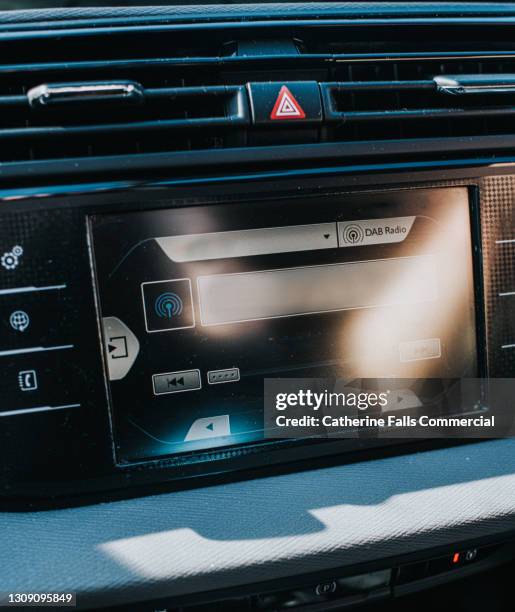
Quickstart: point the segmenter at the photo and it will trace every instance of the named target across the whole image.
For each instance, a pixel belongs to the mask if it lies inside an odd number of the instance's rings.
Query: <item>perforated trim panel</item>
[[[486,295],[487,341],[489,353],[490,376],[495,377],[511,377],[515,375],[515,176],[505,176],[485,179],[480,193],[481,203],[482,234]]]

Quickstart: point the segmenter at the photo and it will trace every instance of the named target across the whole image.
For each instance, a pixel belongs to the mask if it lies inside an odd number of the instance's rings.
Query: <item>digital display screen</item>
[[[117,457],[120,464],[263,441],[263,387],[265,378],[458,378],[478,375],[470,204],[466,188],[442,188],[193,206],[91,216],[90,227]]]

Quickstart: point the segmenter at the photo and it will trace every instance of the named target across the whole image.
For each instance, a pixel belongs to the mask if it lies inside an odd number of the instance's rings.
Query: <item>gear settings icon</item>
[[[10,251],[4,252],[0,259],[0,263],[4,269],[9,270],[13,270],[17,268],[20,262],[20,259],[23,254],[23,249],[20,245],[15,245]]]

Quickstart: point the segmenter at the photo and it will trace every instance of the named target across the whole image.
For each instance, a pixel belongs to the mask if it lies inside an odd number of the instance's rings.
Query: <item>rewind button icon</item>
[[[167,383],[168,387],[177,388],[185,387],[184,386],[185,382],[184,375],[179,378],[174,376],[175,377],[169,378],[167,379]]]
[[[175,372],[171,372],[159,374],[154,374],[152,378],[154,395],[160,395],[201,389],[201,379],[200,370],[195,369],[193,370],[188,370]]]

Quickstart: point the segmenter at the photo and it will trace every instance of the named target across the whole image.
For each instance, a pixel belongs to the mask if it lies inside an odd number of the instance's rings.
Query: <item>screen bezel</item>
[[[284,461],[299,460],[315,456],[325,456],[394,445],[414,443],[414,440],[368,440],[364,439],[314,440],[299,439],[291,440],[264,440],[153,458],[147,458],[136,461],[121,461],[117,452],[113,420],[113,404],[104,355],[102,355],[113,443],[113,452],[118,468],[152,464],[169,467],[180,477],[202,473],[216,471],[226,464],[230,471],[244,469],[265,463],[280,463]],[[365,189],[355,190],[326,190],[322,193],[304,194],[299,197],[304,200],[345,196],[351,199],[383,194],[411,195],[414,189],[427,191],[445,188],[466,188],[468,193],[472,253],[471,255],[475,302],[474,306],[478,376],[487,376],[487,362],[482,266],[481,254],[478,187],[464,184],[442,184],[429,187],[425,185],[406,188]],[[151,202],[151,206],[130,207],[130,211],[156,210],[231,203],[243,206],[259,202],[276,201],[280,204],[300,198],[289,193],[272,196],[268,193],[262,197],[230,197],[175,200],[171,198],[158,203]],[[101,336],[100,303],[92,230],[92,218],[95,214],[88,211],[87,226],[98,322]],[[104,207],[97,214],[107,215],[128,212],[125,206]]]

